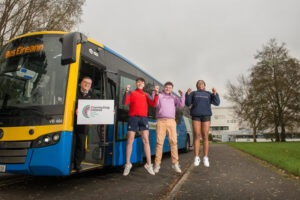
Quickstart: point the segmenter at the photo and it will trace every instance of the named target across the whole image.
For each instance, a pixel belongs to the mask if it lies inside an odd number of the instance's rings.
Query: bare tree
[[[82,13],[82,7],[86,0],[0,0],[0,46],[3,46],[4,43],[10,39],[18,35],[36,31],[46,31],[50,30],[63,31],[70,31],[76,24],[80,22],[80,17]]]
[[[256,90],[253,90],[253,86],[250,81],[244,76],[242,75],[238,77],[238,82],[236,85],[230,82],[228,82],[227,86],[228,94],[224,96],[227,100],[231,101],[234,105],[235,114],[242,119],[239,121],[241,122],[246,120],[252,129],[253,137],[253,141],[256,142],[257,134],[257,130],[261,130],[264,128],[263,123],[265,119],[264,99],[263,95],[255,94]]]

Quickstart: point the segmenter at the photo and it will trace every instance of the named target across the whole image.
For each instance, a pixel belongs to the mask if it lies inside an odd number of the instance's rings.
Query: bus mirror
[[[62,65],[70,64],[76,62],[76,47],[78,43],[85,42],[87,41],[87,37],[84,35],[78,32],[73,32],[71,33],[65,34],[62,38],[62,56],[61,61]]]

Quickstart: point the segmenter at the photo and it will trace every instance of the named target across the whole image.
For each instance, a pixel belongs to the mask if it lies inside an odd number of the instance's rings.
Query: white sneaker
[[[201,161],[199,156],[195,156],[194,161],[194,166],[199,166],[200,162]]]
[[[123,175],[123,176],[127,176],[129,174],[132,167],[132,164],[127,165],[126,163],[125,165]]]
[[[180,165],[178,164],[173,164],[172,167],[177,173],[181,173],[182,172],[180,168]]]
[[[153,165],[151,164],[152,165],[145,164],[144,166],[146,170],[147,170],[149,174],[154,175],[155,175],[154,171],[153,170]]]
[[[160,169],[160,165],[154,165],[154,172],[157,173],[158,173]]]
[[[203,162],[205,167],[209,167],[210,166],[208,157],[203,157]]]

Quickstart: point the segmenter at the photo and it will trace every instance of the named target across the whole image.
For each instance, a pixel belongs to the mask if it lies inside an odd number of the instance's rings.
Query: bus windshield
[[[59,39],[62,35],[50,35],[37,35],[21,38],[14,40],[3,47],[0,52],[0,127],[21,126],[43,125],[52,124],[63,124],[63,119],[67,83],[68,67],[61,65],[62,45]]]

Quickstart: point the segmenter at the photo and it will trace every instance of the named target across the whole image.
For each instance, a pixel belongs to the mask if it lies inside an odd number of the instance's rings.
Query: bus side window
[[[136,86],[135,81],[134,79],[123,76],[121,76],[120,79],[119,99],[119,108],[117,112],[118,129],[117,136],[117,140],[126,140],[127,138],[127,125],[128,117],[129,105],[124,106],[124,95],[126,90],[126,86],[128,85],[132,86],[130,87],[130,91],[131,91],[135,90]],[[138,134],[137,132],[136,137]]]
[[[156,108],[152,107],[153,106],[148,105],[148,118],[151,119],[155,119],[156,113]],[[154,85],[150,83],[147,83],[144,88],[144,91],[150,95],[151,96],[153,91]]]
[[[126,90],[126,86],[128,85],[132,86],[130,87],[130,91],[131,91],[135,90],[136,86],[136,81],[133,79],[123,76],[121,76],[120,84],[119,103],[119,108],[122,109],[127,110],[128,112],[129,108],[129,105],[124,106],[124,95]]]

